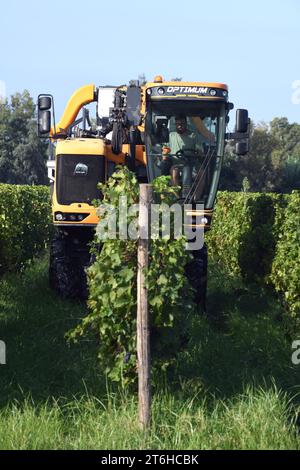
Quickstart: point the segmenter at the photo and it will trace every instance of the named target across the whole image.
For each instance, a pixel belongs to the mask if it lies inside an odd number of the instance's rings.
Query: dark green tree
[[[234,146],[231,141],[226,148],[224,166],[221,183],[221,189],[226,189],[235,191],[239,191],[243,189],[243,181],[245,177],[249,183],[249,190],[261,192],[269,191],[274,192],[290,192],[294,189],[300,189],[300,125],[296,123],[290,124],[287,118],[275,118],[268,124],[262,123],[258,125],[252,125],[250,141],[250,150],[247,156],[239,157],[234,153]]]
[[[290,124],[286,118],[274,118],[270,124],[270,132],[273,137],[276,138],[279,144],[276,149],[272,151],[272,161],[280,176],[280,190],[283,192],[289,192],[295,189],[300,189],[300,125],[296,123]]]
[[[11,96],[11,99],[0,105],[0,182],[4,183],[19,184],[47,184],[47,171],[46,167],[47,151],[48,144],[40,140],[36,133],[36,128],[35,105],[28,91],[21,93],[17,93]]]
[[[235,191],[239,191],[243,189],[243,182],[246,177],[247,179],[250,191],[271,191],[275,190],[276,176],[276,172],[273,166],[271,156],[272,150],[276,148],[278,144],[276,140],[269,132],[268,126],[264,124],[256,126],[252,125],[250,136],[250,150],[248,154],[244,156],[236,156],[233,143],[231,141],[226,147],[224,167],[221,185],[221,189],[226,189]]]

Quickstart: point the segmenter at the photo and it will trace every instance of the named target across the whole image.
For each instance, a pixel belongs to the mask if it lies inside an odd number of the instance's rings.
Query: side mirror
[[[51,117],[52,99],[53,101],[52,96],[48,95],[39,95],[38,100],[38,134],[41,138],[49,135],[51,128]]]
[[[38,110],[41,111],[46,110],[50,110],[52,106],[52,101],[50,96],[44,95],[40,95],[38,99]]]
[[[246,133],[248,130],[248,124],[249,120],[248,115],[248,110],[242,109],[237,109],[236,114],[236,132],[239,133]]]
[[[49,134],[51,129],[51,112],[48,110],[44,110],[46,111],[41,111],[39,112],[38,123],[38,132],[39,136],[44,136]]]
[[[240,142],[236,143],[235,151],[238,156],[243,156],[247,154],[249,150],[249,142],[247,141],[245,142]]]

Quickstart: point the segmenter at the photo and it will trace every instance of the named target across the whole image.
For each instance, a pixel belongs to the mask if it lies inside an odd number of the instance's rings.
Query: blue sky
[[[292,104],[292,83],[300,78],[300,2],[296,0],[252,0],[246,3],[236,0],[216,0],[212,2],[200,0],[169,1],[155,0],[147,2],[132,0],[128,2],[116,0],[62,1],[41,2],[34,0],[23,2],[15,0],[2,0],[0,8],[0,36],[1,44],[0,81],[5,82],[7,95],[27,88],[35,98],[39,92],[50,92],[55,95],[57,118],[61,114],[68,99],[75,89],[87,83],[120,85],[144,72],[148,80],[161,73],[166,79],[176,76],[193,81],[219,81],[229,84],[230,98],[237,107],[246,107],[254,121],[268,121],[277,116],[287,116],[290,121],[300,122],[300,105]]]

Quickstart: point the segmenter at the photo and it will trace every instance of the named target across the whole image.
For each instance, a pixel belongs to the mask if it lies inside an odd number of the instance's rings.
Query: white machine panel
[[[99,87],[98,90],[98,104],[97,108],[98,116],[100,119],[107,118],[109,117],[109,113],[110,109],[114,107],[114,100],[116,87]]]
[[[47,162],[48,176],[49,179],[52,184],[55,180],[55,161],[53,160],[48,160]]]

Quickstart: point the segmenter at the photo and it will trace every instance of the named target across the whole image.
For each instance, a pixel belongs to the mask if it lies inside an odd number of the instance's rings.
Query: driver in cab
[[[198,132],[190,132],[187,125],[187,118],[183,115],[175,116],[175,125],[176,131],[170,132],[169,137],[169,144],[163,145],[162,150],[161,170],[163,175],[171,175],[173,184],[180,186],[180,171],[178,165],[182,167],[182,193],[184,197],[189,191],[193,176],[193,166],[198,167],[201,161],[195,162],[195,156],[198,161],[199,157],[203,156],[203,144],[209,142],[212,144],[216,143],[214,134],[208,131],[202,120],[197,117],[191,117],[192,121]],[[199,192],[203,192],[204,178],[200,187],[199,184]]]
[[[203,153],[203,144],[209,141],[214,142],[215,140],[214,134],[208,131],[200,118],[191,118],[199,132],[190,132],[187,125],[187,118],[183,115],[179,115],[175,117],[175,125],[176,131],[170,132],[169,137],[169,143],[162,146],[162,159],[161,166],[162,174],[168,175],[172,165],[177,164],[184,163],[184,158],[199,156]]]
[[[190,154],[194,155],[200,151],[202,143],[196,133],[189,131],[187,125],[187,120],[185,116],[175,116],[175,125],[176,131],[170,132],[169,137],[169,144],[170,152],[174,157],[176,159],[181,157],[175,156],[176,152],[180,154],[180,151],[186,152],[187,156]],[[162,151],[163,155],[168,153],[167,152],[168,147],[163,147]]]

